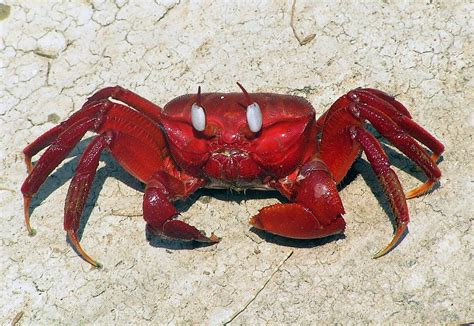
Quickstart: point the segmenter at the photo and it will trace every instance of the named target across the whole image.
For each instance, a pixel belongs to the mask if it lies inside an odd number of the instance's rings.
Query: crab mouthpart
[[[237,155],[243,154],[245,153],[237,149],[233,148],[224,148],[217,151],[215,151],[213,155],[223,155],[227,157],[229,157]]]

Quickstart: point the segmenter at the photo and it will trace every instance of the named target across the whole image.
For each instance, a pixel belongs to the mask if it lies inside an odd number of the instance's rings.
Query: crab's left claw
[[[302,172],[293,197],[295,203],[283,204],[277,204],[266,207],[260,210],[258,214],[251,218],[250,223],[256,228],[264,230],[273,234],[296,239],[309,239],[320,238],[343,232],[345,228],[345,222],[342,216],[344,210],[335,183],[327,169],[326,165],[318,159],[315,159],[302,168]]]

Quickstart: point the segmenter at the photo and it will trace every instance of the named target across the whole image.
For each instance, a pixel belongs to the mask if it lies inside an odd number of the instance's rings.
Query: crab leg
[[[109,149],[118,162],[133,175],[142,181],[148,179],[153,172],[162,167],[162,163],[156,160],[160,156],[159,148],[145,143],[143,137],[139,138],[133,137],[141,135],[137,133],[132,136],[128,133],[132,133],[134,124],[122,126],[122,131],[129,131],[127,133],[111,129],[105,131],[91,141],[85,150],[82,155],[74,176],[70,184],[66,200],[64,220],[64,227],[73,246],[78,253],[89,263],[96,267],[100,267],[100,264],[89,256],[82,248],[77,237],[77,231],[80,225],[80,221],[83,210],[95,176],[101,154],[104,149]],[[132,167],[130,161],[134,161],[138,164]],[[140,156],[136,153],[145,153]],[[132,113],[132,117],[137,113]]]
[[[414,121],[406,117],[400,117],[399,121],[397,121],[401,128],[405,131],[426,146],[432,151],[431,160],[436,163],[441,155],[444,151],[444,145],[435,138],[426,130]]]
[[[33,169],[33,165],[31,160],[33,156],[43,149],[50,145],[53,141],[57,139],[60,134],[64,131],[64,127],[61,125],[57,125],[40,136],[34,142],[30,144],[23,150],[25,162],[27,169],[28,173],[31,173]]]
[[[82,109],[71,116],[68,120],[53,128],[38,138],[31,144],[26,147],[23,151],[25,155],[25,160],[29,173],[21,188],[24,198],[24,208],[25,222],[30,235],[35,235],[35,230],[31,228],[30,221],[29,207],[32,197],[38,190],[52,171],[59,165],[75,146],[89,130],[97,130],[103,123],[106,115],[112,103],[108,101],[101,101],[83,107]],[[34,167],[31,163],[31,158],[42,149],[49,146]]]
[[[122,102],[133,108],[148,117],[155,121],[159,121],[161,113],[161,108],[155,104],[133,92],[118,86],[113,87],[107,87],[100,90],[93,94],[88,100],[85,105],[89,103],[99,101],[104,99],[111,98]]]
[[[24,199],[24,204],[25,222],[30,235],[35,235],[35,230],[31,228],[29,212],[29,208],[32,197],[38,190],[52,171],[56,168],[80,140],[88,130],[92,128],[97,120],[93,118],[78,121],[78,122],[59,136],[51,145],[41,157],[24,182],[21,188]]]
[[[82,248],[77,237],[77,231],[80,225],[81,216],[95,176],[101,154],[104,149],[110,146],[115,136],[113,132],[109,131],[93,139],[82,154],[80,161],[76,169],[74,177],[71,181],[66,199],[64,221],[64,228],[75,250],[89,263],[96,267],[102,266],[87,254]]]
[[[29,173],[31,173],[33,169],[33,165],[31,162],[31,158],[38,153],[38,152],[52,144],[63,132],[77,123],[85,119],[94,117],[98,114],[104,115],[108,108],[110,101],[100,101],[93,103],[89,103],[85,105],[77,112],[73,114],[70,118],[49,130],[38,138],[33,142],[24,148],[23,152],[25,157],[25,162]]]
[[[82,248],[77,237],[77,231],[80,225],[80,221],[83,210],[95,176],[99,161],[101,152],[107,148],[122,166],[127,169],[140,180],[147,180],[151,174],[163,165],[155,160],[159,157],[159,148],[144,144],[141,139],[116,130],[107,130],[94,139],[87,147],[82,155],[74,176],[70,184],[66,200],[64,222],[64,227],[73,246],[80,255],[88,262],[96,267],[100,267],[100,264],[89,256]],[[133,125],[129,125],[124,131],[132,132]],[[137,163],[133,168],[130,163],[131,159]],[[146,153],[139,157],[136,153]],[[134,136],[140,136],[136,132]],[[132,117],[137,113],[132,113]]]
[[[54,127],[39,137],[32,143],[26,147],[23,151],[28,172],[31,173],[33,166],[31,162],[31,158],[43,149],[50,145],[62,132],[81,119],[97,114],[99,110],[104,108],[104,103],[111,103],[107,100],[109,97],[121,101],[141,113],[153,120],[158,121],[160,117],[161,108],[153,103],[134,93],[119,86],[102,88],[92,95],[79,111],[75,113],[66,121]]]
[[[394,97],[389,95],[382,91],[376,89],[366,88],[358,88],[348,92],[346,96],[352,101],[365,103],[375,107],[388,115],[392,118],[399,116],[405,116],[411,119],[411,115],[404,105],[397,101]]]
[[[147,139],[136,130],[132,137],[133,125],[129,125],[123,129],[126,133],[118,131],[118,124],[115,129],[105,131],[90,143],[83,154],[70,185],[66,201],[64,227],[76,251],[88,262],[96,267],[100,267],[99,263],[90,257],[82,248],[77,238],[77,231],[80,225],[80,220],[97,168],[101,152],[107,148],[122,166],[139,179],[147,183],[144,199],[144,218],[154,230],[158,230],[167,236],[209,242],[217,241],[215,237],[207,238],[201,234],[194,228],[180,221],[171,221],[167,223],[163,220],[157,223],[157,218],[174,216],[175,209],[169,202],[163,189],[158,182],[157,176],[164,175],[160,180],[168,185],[170,190],[174,192],[178,189],[176,197],[185,196],[203,184],[193,179],[184,177],[186,185],[177,179],[164,172],[154,172],[167,167],[159,159],[162,155],[159,147],[146,144]],[[138,114],[133,112],[131,117]]]
[[[134,135],[143,141],[145,145],[138,144],[134,146],[128,143],[126,139],[120,137],[125,147],[129,146],[128,152],[122,152],[117,148],[115,152],[127,166],[131,166],[141,150],[145,153],[152,151],[157,154],[134,168],[134,175],[143,181],[151,175],[158,167],[163,165],[161,159],[167,156],[167,151],[164,147],[165,141],[161,131],[150,119],[131,109],[122,105],[105,100],[94,103],[90,103],[67,120],[37,139],[24,150],[25,157],[29,158],[43,148],[49,146],[32,169],[21,188],[24,198],[25,220],[30,235],[35,234],[29,223],[29,207],[32,197],[50,174],[61,162],[81,139],[87,131],[94,131],[101,134],[107,130],[117,130]]]
[[[372,89],[356,89],[339,98],[323,116],[318,119],[317,124],[318,131],[321,135],[321,140],[319,144],[320,156],[327,165],[337,183],[341,182],[349,169],[362,150],[364,151],[383,187],[388,197],[398,223],[393,239],[387,247],[376,254],[375,258],[382,256],[393,248],[403,235],[409,221],[408,212],[406,206],[406,199],[421,195],[430,189],[440,177],[441,173],[436,163],[436,159],[444,150],[444,146],[423,128],[411,120],[410,115],[404,106],[392,97],[380,91]],[[366,119],[384,137],[420,167],[428,177],[428,181],[408,192],[406,196],[402,196],[403,192],[397,177],[391,169],[388,159],[381,146],[374,136],[364,129],[364,123]],[[416,140],[430,149],[434,153],[431,158],[427,152]]]
[[[177,199],[184,196],[198,188],[201,184],[196,184],[190,189],[186,189],[185,185],[179,180],[164,172],[157,172],[147,184],[144,195],[143,208],[144,219],[148,224],[150,231],[156,234],[167,238],[188,241],[194,241],[214,243],[221,240],[213,234],[209,238],[200,231],[194,227],[182,221],[175,219],[179,214],[175,207],[170,201],[170,199]]]
[[[324,163],[318,159],[314,159],[303,167],[300,173],[293,197],[294,203],[286,204],[275,204],[261,209],[258,214],[251,218],[250,223],[256,228],[261,229],[274,234],[291,238],[302,239],[308,239],[319,238],[343,232],[345,228],[345,222],[342,216],[344,209],[337,191],[336,185]]]
[[[156,180],[151,177],[159,171],[169,177],[160,179],[173,194],[173,199],[186,196],[191,192],[203,185],[205,181],[179,172],[169,156],[164,136],[160,128],[148,117],[126,106],[106,100],[101,100],[84,105],[85,111],[80,111],[61,125],[64,130],[54,129],[45,137],[34,143],[27,152],[31,154],[43,147],[50,146],[40,158],[23,185],[22,190],[25,200],[25,218],[29,232],[34,233],[29,224],[29,205],[32,197],[55,167],[64,159],[67,154],[80,140],[88,130],[94,131],[100,135],[91,141],[82,155],[74,176],[69,187],[65,208],[64,226],[73,247],[85,260],[94,266],[99,267],[99,263],[93,259],[82,249],[77,236],[77,231],[80,225],[80,219],[95,175],[101,153],[104,149],[108,149],[121,166],[138,179],[145,183],[152,182],[147,188],[146,196],[152,195],[156,185]],[[154,227],[165,235],[171,236],[176,235],[185,237],[186,232],[190,234],[194,231],[191,226],[179,221],[162,221],[161,225],[155,223],[164,206],[159,206],[158,210],[152,209],[153,216],[146,214],[147,221],[151,221]],[[217,237],[212,236],[208,239],[196,236],[198,241],[217,241]],[[149,201],[145,201],[144,207],[153,206]],[[179,181],[170,174],[178,176]],[[158,197],[151,196],[152,201]]]
[[[444,146],[439,141],[423,128],[410,118],[411,117],[408,111],[401,103],[397,101],[391,96],[381,91],[373,89],[356,89],[348,93],[347,96],[350,100],[356,103],[364,103],[387,115],[405,131],[426,146],[433,152],[432,159],[435,162],[444,150]]]
[[[427,181],[407,193],[407,199],[419,196],[430,190],[442,174],[436,164],[436,160],[444,150],[444,146],[428,132],[411,119],[406,108],[392,97],[380,91],[371,89],[355,89],[340,97],[323,116],[318,119],[317,125],[322,132],[321,155],[335,177],[336,181],[340,182],[358,154],[358,146],[353,146],[345,133],[345,127],[351,125],[362,126],[363,120],[368,120],[380,133],[417,164],[425,173],[428,177]],[[431,157],[415,140],[419,141],[430,149],[433,153]],[[344,148],[345,155],[341,157],[336,148]],[[346,111],[352,115],[347,116]]]
[[[355,126],[350,126],[349,130],[351,138],[358,142],[362,147],[387,196],[393,211],[397,220],[397,227],[393,239],[386,247],[375,254],[374,258],[378,258],[384,255],[394,248],[406,230],[409,219],[408,209],[403,190],[396,174],[390,167],[390,163],[387,156],[379,142],[373,135],[362,128]]]
[[[435,163],[421,146],[409,135],[400,128],[386,115],[380,111],[375,110],[366,104],[358,103],[353,103],[348,106],[348,111],[356,117],[366,119],[386,138],[411,159],[423,170],[428,177],[428,181],[412,190],[407,193],[407,198],[412,198],[421,195],[430,189],[441,176],[441,172]]]

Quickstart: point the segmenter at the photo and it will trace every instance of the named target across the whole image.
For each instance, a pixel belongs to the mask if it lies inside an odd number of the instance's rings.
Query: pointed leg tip
[[[30,217],[29,208],[31,200],[32,197],[24,196],[24,213],[25,223],[29,236],[35,236],[36,234],[36,230],[31,227],[30,221]]]
[[[84,260],[93,266],[98,269],[102,268],[102,264],[96,261],[87,254],[83,249],[80,244],[75,231],[73,230],[67,230],[67,234],[71,243],[73,247],[81,256]]]
[[[412,189],[406,193],[405,198],[408,199],[406,200],[411,199],[421,196],[429,190],[430,189],[426,189],[425,184],[423,184],[419,186]]]
[[[209,238],[210,242],[217,243],[221,241],[221,238],[217,236],[216,236],[213,232]]]
[[[431,160],[436,163],[438,160],[440,156],[440,154],[432,154],[431,156]]]
[[[97,269],[102,269],[103,267],[103,265],[99,262],[93,259],[89,256],[86,253],[86,256],[85,256],[81,254],[82,258],[94,268]]]
[[[100,263],[94,260],[90,257],[89,256],[85,257],[86,256],[81,255],[83,259],[94,267],[98,269],[101,269],[103,265]]]
[[[220,242],[221,238],[217,236],[213,233],[212,233],[210,237],[208,237],[203,234],[201,238],[197,239],[195,240],[199,242],[210,243],[216,243]]]
[[[36,236],[37,232],[36,229],[34,229],[29,226],[27,226],[28,230],[28,235],[31,237]]]
[[[405,232],[407,228],[407,223],[401,223],[398,227],[391,241],[384,249],[380,250],[371,258],[376,259],[377,259],[385,255],[395,248],[395,247],[398,243]]]
[[[406,193],[406,199],[412,199],[420,196],[430,191],[436,182],[435,180],[429,180],[419,186],[414,188]]]
[[[98,269],[100,269],[104,266],[102,264],[96,261],[89,256],[84,252],[84,256],[83,254],[81,254],[82,258],[94,267]]]
[[[377,259],[383,256],[388,253],[388,252],[387,248],[385,248],[380,250],[371,258],[373,259]]]
[[[421,194],[413,190],[415,190],[415,189],[408,191],[405,197],[407,200],[415,198],[421,195]]]

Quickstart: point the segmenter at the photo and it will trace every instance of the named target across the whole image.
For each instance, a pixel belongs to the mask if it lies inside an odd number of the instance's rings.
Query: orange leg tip
[[[102,268],[102,264],[99,263],[93,259],[84,251],[79,242],[76,234],[75,231],[71,230],[67,230],[67,234],[70,240],[72,245],[77,252],[82,256],[82,258],[93,266],[97,268]]]
[[[211,236],[209,238],[210,241],[214,243],[220,242],[221,238],[217,236],[213,233],[211,233]]]
[[[220,242],[221,238],[217,236],[213,233],[212,232],[210,237],[208,237],[203,235],[202,238],[198,239],[195,240],[195,241],[207,243],[216,243]]]
[[[405,223],[401,223],[397,229],[390,243],[383,249],[376,253],[373,257],[373,259],[377,259],[385,255],[393,249],[397,244],[400,240],[402,236],[405,232],[407,228],[407,224]]]
[[[28,233],[28,235],[32,237],[36,235],[37,233],[38,232],[34,229],[30,227],[32,226],[27,225]]]
[[[31,159],[32,158],[26,155],[24,155],[24,159],[28,173],[29,175],[33,169],[33,165]]]
[[[433,153],[431,156],[431,160],[436,163],[437,162],[440,155],[441,154],[437,154]]]
[[[416,187],[408,192],[406,195],[406,199],[411,199],[422,195],[429,191],[434,185],[436,181],[432,180],[429,180],[424,183],[417,187]]]
[[[36,230],[31,227],[30,220],[29,208],[30,204],[32,198],[30,197],[24,196],[24,211],[25,223],[29,236],[32,236],[36,235]]]

